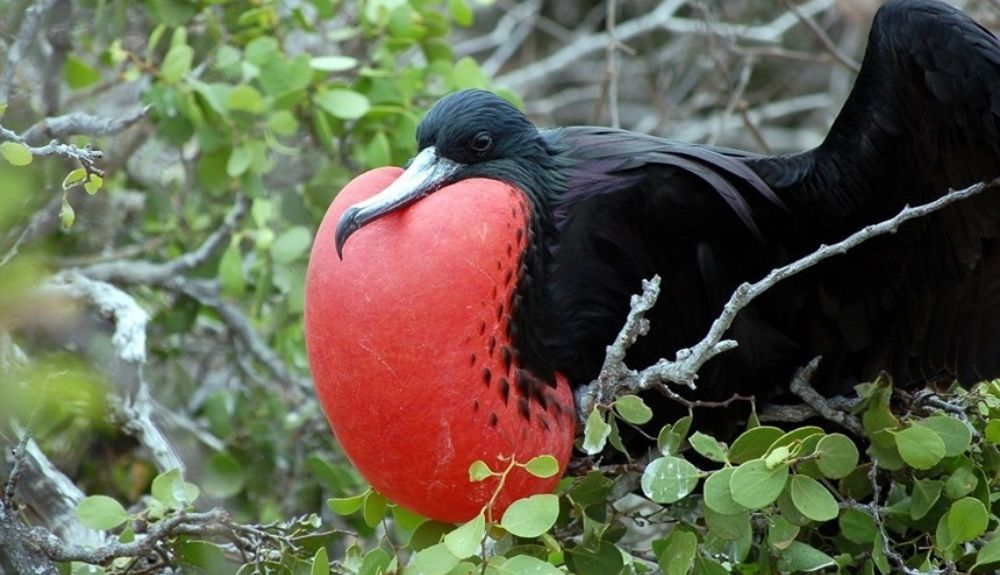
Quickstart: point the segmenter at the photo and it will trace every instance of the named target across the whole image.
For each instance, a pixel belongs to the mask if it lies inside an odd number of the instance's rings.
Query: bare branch
[[[25,57],[28,47],[34,39],[43,17],[54,5],[59,0],[39,0],[28,8],[15,41],[11,46],[8,52],[6,61],[0,73],[0,102],[5,103],[9,102],[10,89],[12,85],[14,72],[18,69],[20,61]]]
[[[774,43],[780,40],[783,34],[800,22],[794,15],[786,13],[766,24],[758,26],[750,26],[731,24],[719,24],[709,28],[703,21],[674,17],[676,13],[688,0],[665,0],[651,12],[622,23],[616,27],[616,38],[618,42],[624,42],[655,30],[664,30],[680,34],[719,34],[766,43]],[[520,88],[546,77],[574,63],[586,55],[606,48],[610,35],[605,32],[580,37],[547,57],[532,64],[496,78],[496,85],[513,88]],[[827,9],[833,4],[833,0],[813,0],[798,8],[802,14],[811,16]]]
[[[22,134],[23,143],[38,145],[46,140],[57,139],[77,135],[84,135],[94,137],[113,135],[131,126],[147,116],[151,109],[151,104],[116,117],[100,117],[80,112],[75,112],[60,116],[43,119],[32,126]]]
[[[200,265],[212,257],[227,244],[249,209],[250,201],[246,195],[239,194],[234,205],[226,215],[221,225],[196,249],[166,262],[159,263],[142,260],[121,260],[98,263],[79,269],[80,273],[92,279],[127,285],[159,285],[174,280],[178,276]]]
[[[77,161],[90,173],[104,176],[104,171],[96,167],[96,162],[103,157],[103,152],[91,149],[89,145],[82,148],[54,140],[43,146],[31,146],[26,143],[25,139],[13,131],[0,125],[0,139],[24,144],[32,155],[36,157],[58,156]]]
[[[658,293],[658,280],[644,283],[643,296],[633,297],[631,310],[625,325],[612,345],[608,349],[606,362],[601,374],[613,373],[617,379],[610,381],[601,377],[576,391],[576,401],[581,414],[587,414],[596,401],[605,402],[625,393],[633,393],[669,382],[685,385],[694,390],[698,372],[705,363],[717,355],[736,347],[737,341],[723,339],[739,312],[755,299],[781,281],[812,267],[829,258],[846,252],[872,238],[894,232],[906,221],[928,215],[949,205],[1000,185],[1000,178],[988,184],[981,182],[961,190],[948,193],[933,201],[914,207],[905,207],[895,216],[887,220],[867,226],[833,245],[822,245],[810,254],[774,270],[758,282],[741,284],[729,299],[703,339],[691,347],[679,350],[674,360],[661,359],[655,364],[637,372],[628,368],[622,361],[628,346],[634,341],[643,320],[642,315],[651,308]]]
[[[852,58],[842,52],[811,16],[805,14],[792,2],[788,0],[783,0],[784,5],[813,33],[833,59],[855,73],[860,72],[860,64]]]
[[[798,396],[820,416],[839,425],[857,437],[861,438],[865,436],[864,430],[857,418],[834,407],[810,385],[811,379],[819,365],[821,358],[817,356],[805,366],[797,370],[790,385],[790,390]]]

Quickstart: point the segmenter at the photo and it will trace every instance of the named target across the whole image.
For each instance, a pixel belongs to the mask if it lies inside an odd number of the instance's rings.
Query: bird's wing
[[[786,203],[793,218],[760,225],[797,255],[896,214],[904,206],[925,203],[951,190],[1000,177],[1000,42],[993,34],[956,9],[942,3],[923,0],[891,0],[876,13],[863,63],[853,90],[824,142],[812,151],[785,157],[752,159],[747,162]],[[862,371],[890,368],[901,378],[923,379],[936,374],[957,375],[967,381],[1000,373],[1000,192],[994,189],[930,217],[904,226],[896,236],[876,240],[848,256],[835,259],[812,275],[813,294],[798,294],[799,304],[811,313],[820,308],[822,318],[797,318],[816,347],[865,350]]]
[[[553,208],[559,236],[551,289],[558,326],[551,352],[560,366],[577,379],[595,376],[604,347],[617,331],[642,278],[658,273],[664,276],[664,292],[652,315],[652,332],[629,351],[637,367],[698,341],[738,283],[758,280],[771,269],[897,213],[904,205],[925,202],[951,189],[1000,176],[1000,44],[992,34],[952,7],[923,0],[892,0],[878,12],[858,82],[823,145],[798,155],[767,158],[606,129],[569,127],[560,134],[577,164],[570,171],[568,190]],[[945,375],[965,380],[1000,376],[1000,192],[992,190],[933,216],[903,226],[898,233],[872,241],[777,286],[740,314],[732,333],[741,347],[713,361],[714,375],[702,373],[702,388],[755,392],[786,383],[793,370],[819,353],[825,357],[816,383],[829,391],[853,377],[868,378],[884,368],[905,382]]]

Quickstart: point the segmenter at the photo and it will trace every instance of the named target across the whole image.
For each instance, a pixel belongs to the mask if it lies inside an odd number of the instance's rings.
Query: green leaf
[[[29,147],[22,143],[10,141],[0,143],[0,155],[9,163],[14,166],[24,166],[30,164],[33,158]]]
[[[979,550],[976,556],[976,562],[972,569],[974,570],[978,567],[1000,562],[1000,536],[994,536],[991,540],[985,543]]]
[[[735,502],[749,509],[759,509],[771,504],[777,499],[785,485],[788,477],[788,467],[786,463],[769,470],[763,459],[753,459],[737,467],[730,480],[730,489]]]
[[[331,56],[315,57],[310,59],[310,66],[315,70],[329,72],[339,72],[351,69],[358,65],[358,60],[352,57],[336,55]]]
[[[315,94],[313,102],[334,117],[347,120],[357,119],[365,115],[370,110],[370,104],[367,97],[355,91],[344,89],[322,89]]]
[[[478,553],[486,533],[486,522],[485,515],[481,512],[474,519],[458,527],[444,536],[444,543],[451,552],[453,554],[460,559],[470,557]]]
[[[795,507],[805,516],[815,521],[824,522],[837,517],[839,509],[836,501],[828,489],[811,477],[797,474],[791,478],[790,494]]]
[[[209,458],[202,485],[206,492],[213,497],[220,498],[232,497],[242,491],[246,482],[246,471],[242,462],[232,455],[225,452],[216,452]]]
[[[610,495],[614,482],[599,471],[595,470],[590,472],[570,489],[569,496],[576,504],[585,507],[605,503]]]
[[[695,466],[683,459],[672,456],[665,456],[651,461],[644,470],[641,480],[641,487],[646,496],[653,501],[659,503],[672,503],[680,500],[692,492],[696,486],[701,473]]]
[[[588,416],[585,424],[584,439],[582,447],[584,451],[590,455],[594,455],[600,453],[604,448],[611,431],[611,426],[607,423],[597,407],[595,407]]]
[[[627,422],[637,425],[641,425],[646,423],[651,420],[653,415],[652,411],[638,395],[623,395],[614,402],[614,408],[621,418]]]
[[[227,100],[227,109],[243,111],[253,114],[259,114],[263,109],[263,98],[259,92],[252,86],[244,84],[235,87],[230,91]]]
[[[460,558],[456,557],[448,548],[444,543],[437,543],[418,552],[414,555],[413,564],[421,575],[445,575],[460,563]]]
[[[768,452],[764,459],[767,468],[772,469],[780,465],[787,463],[791,455],[791,451],[790,447],[786,445],[782,445]]]
[[[727,460],[726,446],[712,437],[700,432],[695,432],[689,439],[691,446],[700,454],[710,460],[724,464]]]
[[[736,468],[728,467],[719,470],[713,473],[707,478],[703,487],[704,502],[710,508],[721,514],[727,515],[731,515],[743,512],[747,509],[734,501],[732,495],[730,488],[731,477]]]
[[[620,573],[624,565],[621,552],[613,543],[606,541],[600,541],[595,544],[582,545],[566,550],[566,561],[571,573],[578,575],[607,575]]]
[[[919,425],[914,425],[894,434],[895,442],[901,457],[906,464],[915,469],[925,470],[929,469],[939,462],[945,455],[945,444],[938,434],[930,429]]]
[[[486,463],[481,460],[476,460],[469,466],[469,472],[470,482],[480,482],[496,474],[490,469]]]
[[[969,426],[957,418],[942,413],[922,420],[919,425],[929,428],[939,435],[945,445],[945,457],[953,457],[961,454],[968,450],[971,444],[972,432]]]
[[[287,110],[279,110],[270,116],[266,124],[268,128],[277,135],[286,137],[294,135],[297,131],[299,126],[298,120],[293,113]]]
[[[814,462],[825,477],[832,479],[839,479],[848,475],[857,467],[859,453],[854,442],[844,435],[839,433],[835,433],[822,437],[817,444],[815,450],[816,458]]]
[[[71,228],[75,220],[75,212],[65,196],[62,199],[59,215],[60,220],[64,229],[68,229]]]
[[[243,257],[238,245],[238,241],[234,238],[222,255],[219,261],[218,274],[221,288],[224,295],[234,298],[242,296],[245,290],[245,281],[243,273]]]
[[[795,541],[786,549],[782,553],[779,560],[779,568],[783,573],[806,572],[816,571],[835,565],[834,559],[823,552],[802,542]]]
[[[387,502],[384,496],[374,490],[370,490],[365,496],[363,506],[363,517],[366,525],[373,528],[379,524],[385,516],[388,506]]]
[[[991,419],[984,430],[984,437],[988,443],[1000,444],[1000,419]]]
[[[918,520],[925,516],[939,499],[943,485],[942,481],[927,479],[916,479],[913,486],[910,509],[910,517],[914,520]]]
[[[367,496],[368,491],[359,495],[345,498],[332,498],[327,500],[327,506],[332,512],[338,515],[350,515],[360,510]]]
[[[499,525],[512,534],[520,537],[531,538],[536,537],[549,530],[554,524],[558,516],[559,510],[558,496],[550,494],[537,494],[514,502],[507,508]]]
[[[688,531],[675,529],[668,537],[666,546],[657,554],[657,562],[665,575],[686,575],[693,565],[697,550],[698,540],[696,535]]]
[[[559,464],[555,457],[548,455],[541,455],[533,458],[524,465],[524,469],[534,476],[541,478],[548,478],[557,474],[559,470]]]
[[[76,510],[77,516],[83,525],[91,529],[100,530],[106,530],[113,529],[128,521],[129,517],[123,506],[116,500],[110,497],[102,495],[93,495],[85,498],[79,503]]]
[[[847,539],[856,543],[866,545],[870,544],[875,541],[877,534],[877,528],[873,518],[869,514],[857,509],[846,509],[841,515],[839,519],[839,524],[842,535]]]
[[[236,178],[245,173],[249,168],[253,160],[253,153],[251,148],[245,145],[241,145],[234,148],[231,152],[226,165],[226,172],[229,177]]]
[[[944,485],[944,494],[950,499],[959,499],[968,495],[974,491],[979,481],[971,465],[965,465],[955,470],[952,474],[946,481]]]
[[[799,526],[794,524],[784,517],[778,516],[770,519],[768,533],[768,542],[774,549],[781,550],[787,549],[790,545],[797,537],[801,530]]]
[[[164,58],[160,71],[162,79],[167,83],[176,83],[188,73],[191,69],[194,56],[194,51],[191,47],[184,44],[176,44],[171,46]]]
[[[91,174],[90,176],[84,184],[84,189],[88,195],[94,195],[103,185],[103,178],[96,174]]]
[[[77,168],[68,173],[65,177],[62,183],[62,187],[64,191],[69,189],[78,184],[86,179],[87,173],[84,168]]]
[[[279,263],[289,264],[298,259],[306,254],[312,242],[312,236],[309,230],[303,226],[296,226],[286,230],[280,234],[274,242],[271,248],[272,257]]]
[[[310,575],[328,575],[330,571],[330,564],[326,548],[324,546],[320,546],[313,557],[310,570]]]
[[[62,71],[63,78],[71,89],[80,89],[96,83],[101,79],[99,72],[93,67],[74,55],[69,53],[66,58]]]
[[[748,430],[740,435],[733,443],[729,451],[729,460],[734,463],[743,463],[763,456],[772,443],[785,434],[781,429],[769,426],[760,426]]]
[[[474,16],[471,6],[469,4],[468,0],[448,0],[449,11],[453,20],[461,26],[468,27],[472,25]]]
[[[953,503],[950,509],[941,519],[947,521],[948,529],[955,544],[973,540],[985,533],[988,523],[989,515],[983,503],[974,497],[966,497]]]
[[[509,559],[495,570],[487,569],[487,573],[496,573],[500,575],[565,575],[563,572],[553,565],[538,558],[527,555],[515,555]]]
[[[186,482],[182,478],[179,470],[175,468],[160,474],[153,479],[151,486],[151,496],[165,507],[169,509],[181,509],[190,505],[198,498],[199,490],[196,485]]]
[[[750,511],[744,511],[740,513],[728,515],[720,514],[709,508],[704,508],[704,514],[705,522],[711,536],[726,541],[735,542],[749,537],[751,533],[750,516]]]

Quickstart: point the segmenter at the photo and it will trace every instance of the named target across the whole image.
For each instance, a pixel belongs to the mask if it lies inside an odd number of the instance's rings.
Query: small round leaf
[[[559,470],[559,465],[557,460],[552,455],[542,455],[533,458],[524,465],[524,469],[534,476],[540,478],[548,478],[554,476]]]
[[[444,542],[448,549],[459,559],[463,559],[475,555],[479,550],[483,539],[486,533],[486,523],[485,516],[482,512],[472,520],[462,525],[445,535]]]
[[[822,437],[816,446],[815,452],[817,456],[815,462],[821,473],[826,477],[832,479],[839,479],[848,475],[857,467],[859,452],[854,442],[844,435],[839,433],[835,433]]]
[[[763,459],[754,459],[739,466],[734,472],[730,481],[730,489],[735,502],[749,509],[759,509],[771,504],[778,498],[787,481],[789,468],[787,464],[782,464],[770,470]]]
[[[915,425],[894,434],[895,443],[901,457],[906,464],[915,469],[924,470],[929,469],[939,462],[945,455],[945,444],[938,434],[930,429],[919,425]]]
[[[559,509],[558,497],[551,494],[539,494],[515,501],[510,505],[503,515],[500,524],[505,530],[517,536],[528,538],[536,537],[549,530],[553,525],[558,517]]]
[[[815,521],[824,522],[835,518],[838,514],[839,509],[836,501],[828,489],[813,478],[803,475],[796,475],[791,478],[790,493],[794,506],[805,516]]]
[[[115,528],[128,520],[128,514],[122,505],[116,500],[110,497],[102,495],[93,495],[82,500],[77,507],[77,516],[86,527],[97,530],[106,530]]]
[[[648,498],[657,503],[672,503],[678,501],[693,491],[701,474],[697,468],[686,460],[671,456],[666,456],[654,460],[648,464],[641,478],[642,489]]]
[[[637,425],[645,424],[652,419],[653,412],[638,395],[623,395],[615,401],[614,406],[617,413],[627,422]]]
[[[924,419],[919,425],[929,428],[939,435],[945,446],[945,457],[953,457],[963,453],[971,446],[972,432],[968,425],[956,418],[945,414],[941,414]]]
[[[747,509],[734,501],[732,495],[730,488],[730,481],[735,468],[730,467],[721,469],[711,474],[706,480],[703,489],[704,501],[707,506],[720,514],[731,515],[743,512]]]

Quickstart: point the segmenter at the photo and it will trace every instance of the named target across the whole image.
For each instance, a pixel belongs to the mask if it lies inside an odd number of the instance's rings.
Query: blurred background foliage
[[[0,0],[0,101],[4,146],[0,174],[0,437],[9,448],[28,430],[38,448],[26,475],[40,482],[54,468],[78,488],[45,492],[23,478],[16,492],[27,520],[84,542],[93,531],[52,521],[83,521],[84,527],[114,523],[118,508],[95,502],[91,514],[58,516],[60,507],[100,493],[120,502],[127,517],[155,521],[175,510],[223,505],[234,521],[260,526],[259,546],[277,553],[252,557],[184,535],[150,570],[173,564],[206,571],[321,572],[331,561],[336,572],[377,573],[407,562],[400,548],[431,549],[449,527],[423,522],[370,493],[334,444],[309,384],[301,322],[305,266],[314,231],[334,194],[354,175],[372,167],[404,164],[414,152],[413,136],[422,111],[447,92],[470,87],[490,87],[523,107],[541,125],[597,123],[765,152],[802,149],[819,141],[847,93],[876,3],[865,0],[812,0],[796,7],[764,1],[653,1],[303,0],[208,1]],[[520,550],[509,536],[498,544],[497,557],[526,555],[585,574],[648,570],[757,573],[819,569],[872,569],[873,535],[834,567],[804,550],[803,564],[780,558],[800,531],[781,523],[783,539],[717,540],[710,556],[687,553],[697,528],[707,528],[692,496],[674,510],[691,524],[652,545],[645,529],[655,512],[635,501],[638,476],[624,469],[566,482],[559,525]],[[988,27],[1000,26],[1000,11],[993,0],[972,0],[962,5]],[[979,452],[969,459],[985,485],[996,485],[995,462]],[[111,308],[76,277],[115,285]],[[838,543],[816,529],[801,537],[834,556]],[[992,387],[961,407],[980,411],[979,433],[998,407],[977,408]],[[688,434],[674,431],[674,444],[657,455],[676,457]],[[73,153],[42,153],[52,139],[76,147]],[[996,489],[982,502],[995,529]],[[142,343],[124,330],[141,313]],[[197,496],[170,499],[186,482],[197,487]],[[509,571],[549,573],[523,559]],[[144,357],[124,357],[128,344],[145,346]],[[953,546],[934,561],[961,561]],[[109,571],[135,571],[135,564],[117,562]],[[926,481],[952,476],[955,462]],[[167,473],[175,462],[184,468],[183,477]],[[114,537],[130,540],[120,520]],[[455,561],[460,573],[481,567]],[[752,544],[763,551],[744,564]],[[656,561],[670,550],[679,562]],[[987,526],[966,540],[982,542]],[[104,154],[91,164],[91,149]]]

